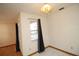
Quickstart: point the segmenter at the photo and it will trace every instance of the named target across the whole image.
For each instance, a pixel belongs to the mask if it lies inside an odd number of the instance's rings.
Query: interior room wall
[[[30,14],[23,12],[21,12],[20,15],[19,23],[20,27],[19,26],[20,30],[20,33],[19,33],[21,36],[21,40],[20,40],[22,44],[21,43],[22,47],[22,51],[23,55],[28,55],[33,52],[37,51],[37,40],[32,41],[31,39],[30,32],[30,20],[27,18],[33,18],[37,19],[40,18],[41,20],[42,29],[44,42],[44,43],[46,47],[49,43],[49,41],[48,36],[49,38],[48,33],[48,29],[47,31],[48,27],[46,26],[47,24],[47,22],[45,17],[44,16],[40,16],[35,14]]]
[[[20,49],[22,53],[23,56],[23,47],[22,42],[23,44],[22,39],[22,28],[21,24],[22,26],[21,21],[21,14],[19,14],[18,21],[17,22],[18,26],[18,30],[19,38],[19,43]]]
[[[15,33],[16,35],[15,30],[15,24],[13,23],[0,22],[0,47],[8,46],[9,45],[16,44],[16,36]]]
[[[27,55],[33,52],[37,51],[37,41],[38,40],[32,41],[30,35],[30,31],[29,24],[30,20],[27,19],[29,18],[33,18],[37,19],[39,18],[41,19],[42,27],[43,36],[44,40],[45,46],[50,45],[54,46],[63,50],[73,53],[77,55],[79,55],[79,42],[78,44],[79,38],[79,30],[78,32],[79,26],[79,19],[78,21],[79,17],[79,6],[78,4],[74,4],[74,5],[66,7],[64,7],[64,9],[60,11],[58,9],[57,11],[46,16],[42,16],[35,14],[30,14],[25,12],[21,12],[20,14],[20,18],[18,23],[19,25],[19,29],[20,27],[19,31],[19,35],[21,44],[19,45],[23,48],[21,48],[23,55]]]
[[[47,17],[49,29],[50,35],[50,45],[54,46],[61,49],[75,54],[79,55],[79,4],[75,4],[73,5],[65,8],[64,6],[64,9],[60,11],[54,12],[56,13],[51,13],[48,17],[48,19]]]

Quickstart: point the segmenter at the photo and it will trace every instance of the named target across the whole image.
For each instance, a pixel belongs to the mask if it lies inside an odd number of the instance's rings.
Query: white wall
[[[7,45],[16,44],[16,37],[15,28],[15,24],[13,23],[7,23],[3,22],[5,23],[1,22],[3,23],[0,22],[0,47],[7,46]]]
[[[48,29],[46,25],[47,25],[47,22],[45,17],[43,16],[44,17],[37,15],[33,14],[29,14],[22,12],[21,12],[20,16],[22,17],[19,19],[20,27],[19,26],[20,30],[20,33],[18,33],[22,36],[20,42],[21,40],[22,49],[21,50],[23,54],[24,55],[28,55],[33,52],[37,51],[37,40],[33,41],[31,40],[30,31],[30,27],[29,29],[30,25],[30,20],[27,18],[33,18],[37,19],[40,18],[41,20],[42,25],[42,29],[44,41],[45,46],[46,46],[50,43],[49,42],[48,36],[49,38],[48,34],[48,30],[46,29]]]
[[[19,35],[19,43],[20,49],[23,55],[23,47],[22,42],[23,44],[22,39],[22,28],[21,24],[22,26],[21,21],[21,14],[19,14],[18,21],[17,20],[18,25],[18,29]]]
[[[75,54],[79,55],[79,4],[75,5],[77,4],[70,6],[65,8],[65,9],[61,11],[57,11],[57,12],[53,14],[53,13],[50,15],[49,16],[47,19],[48,20],[48,24],[49,28],[50,36],[51,37],[50,40],[51,45],[64,50],[70,52],[74,53]]]
[[[23,54],[23,55],[27,55],[31,53],[32,52],[38,51],[37,50],[37,39],[36,41],[32,41],[30,35],[30,30],[29,26],[30,28],[29,24],[30,20],[27,19],[30,18],[34,18],[38,19],[39,18],[41,19],[42,27],[43,36],[44,40],[45,46],[50,45],[51,45],[66,51],[79,55],[79,42],[78,44],[79,38],[79,30],[78,32],[79,28],[79,6],[78,4],[74,4],[74,5],[66,7],[65,8],[64,10],[60,11],[56,11],[55,13],[51,13],[51,14],[46,16],[42,16],[34,14],[30,14],[23,12],[20,13],[19,24],[19,35],[20,41],[21,45],[20,43],[21,50]]]

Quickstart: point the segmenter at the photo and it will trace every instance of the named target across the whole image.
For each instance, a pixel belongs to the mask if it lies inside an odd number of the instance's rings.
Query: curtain
[[[19,42],[18,30],[18,24],[16,22],[16,52],[20,51]]]
[[[39,53],[44,51],[45,49],[44,45],[42,32],[41,23],[40,19],[38,19],[38,51]]]

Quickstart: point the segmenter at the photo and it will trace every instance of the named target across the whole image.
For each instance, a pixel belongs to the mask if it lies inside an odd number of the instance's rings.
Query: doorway
[[[17,55],[21,56],[21,53],[16,51],[17,43],[16,45],[17,41],[17,37],[16,33],[17,31],[16,24],[14,23],[6,23],[2,22],[4,23],[0,23],[0,56],[17,56]]]

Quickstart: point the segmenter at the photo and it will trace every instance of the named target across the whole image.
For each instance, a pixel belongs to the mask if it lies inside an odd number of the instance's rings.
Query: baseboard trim
[[[71,53],[61,49],[55,47],[50,45],[49,45],[45,47],[45,49],[50,48],[52,48],[60,51],[70,55],[73,56],[78,56],[78,55]],[[36,51],[32,53],[27,56],[32,56],[37,53],[39,52],[37,51]]]
[[[39,52],[37,51],[36,51],[32,53],[27,56],[32,56],[37,53]]]
[[[29,56],[33,56],[35,54],[39,52],[37,51],[34,52],[28,55]],[[49,47],[50,46],[46,46],[45,49]]]
[[[50,45],[48,45],[48,47],[61,51],[70,55],[75,56],[79,56],[70,52],[68,52],[64,50],[58,48]]]
[[[0,47],[1,48],[3,48],[15,45],[17,44],[11,44],[6,46]]]

